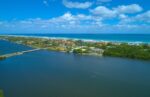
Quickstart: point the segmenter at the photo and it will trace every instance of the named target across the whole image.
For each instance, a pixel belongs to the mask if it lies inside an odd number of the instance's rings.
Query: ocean
[[[119,42],[129,42],[144,43],[150,43],[150,34],[21,34],[21,35],[26,36],[30,36],[43,37],[56,38],[60,38],[75,39],[88,40],[103,41]],[[20,35],[18,34],[12,34],[15,35]]]

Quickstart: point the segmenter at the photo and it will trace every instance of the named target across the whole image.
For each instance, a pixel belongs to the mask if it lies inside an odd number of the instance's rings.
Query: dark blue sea
[[[138,44],[138,42],[142,43],[140,42],[145,43],[150,43],[150,34],[23,34],[21,35],[30,36],[45,37],[60,38],[64,38],[75,39],[79,39],[92,40],[101,41],[105,41],[120,42],[137,42]],[[17,35],[16,33],[15,35]]]
[[[108,57],[104,57],[84,56],[52,51],[42,50],[28,53],[19,56],[15,56],[2,61],[0,61],[0,90],[3,90],[4,94],[4,97],[150,97],[150,61],[135,60],[123,58]],[[1,54],[5,54],[18,51],[22,51],[27,50],[32,48],[22,45],[20,45],[6,41],[0,40],[0,50]]]

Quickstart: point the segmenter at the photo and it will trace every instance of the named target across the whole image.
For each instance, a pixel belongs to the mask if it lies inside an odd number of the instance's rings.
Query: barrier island
[[[146,43],[139,43],[121,42],[114,42],[100,41],[96,41],[72,39],[68,39],[52,38],[33,37],[21,36],[0,36],[0,39],[3,40],[4,40],[17,43],[17,44],[21,44],[32,47],[32,48],[36,48],[49,50],[54,51],[58,51],[70,53],[85,55],[103,56],[107,56],[120,57],[136,59],[150,60],[150,44]],[[2,57],[0,57],[0,60],[5,59]]]

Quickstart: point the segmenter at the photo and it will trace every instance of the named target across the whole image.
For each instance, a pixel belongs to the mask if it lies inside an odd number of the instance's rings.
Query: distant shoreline
[[[110,43],[108,42],[115,43],[123,43],[134,44],[132,45],[136,44],[134,45],[143,44],[150,44],[150,42],[146,42],[136,41],[127,41],[113,40],[105,40],[91,39],[78,38],[74,38],[62,37],[57,37],[43,36],[29,35],[0,35],[1,36],[8,36],[21,37],[26,37],[37,38],[50,39],[56,39],[69,40],[80,40],[86,42],[101,42]]]

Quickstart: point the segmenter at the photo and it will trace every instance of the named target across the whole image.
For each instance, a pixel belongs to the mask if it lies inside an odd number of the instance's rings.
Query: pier
[[[13,53],[2,55],[0,57],[8,58],[11,57],[21,55],[25,53],[27,53],[37,51],[42,49],[37,48],[39,49],[35,49],[23,51]]]

